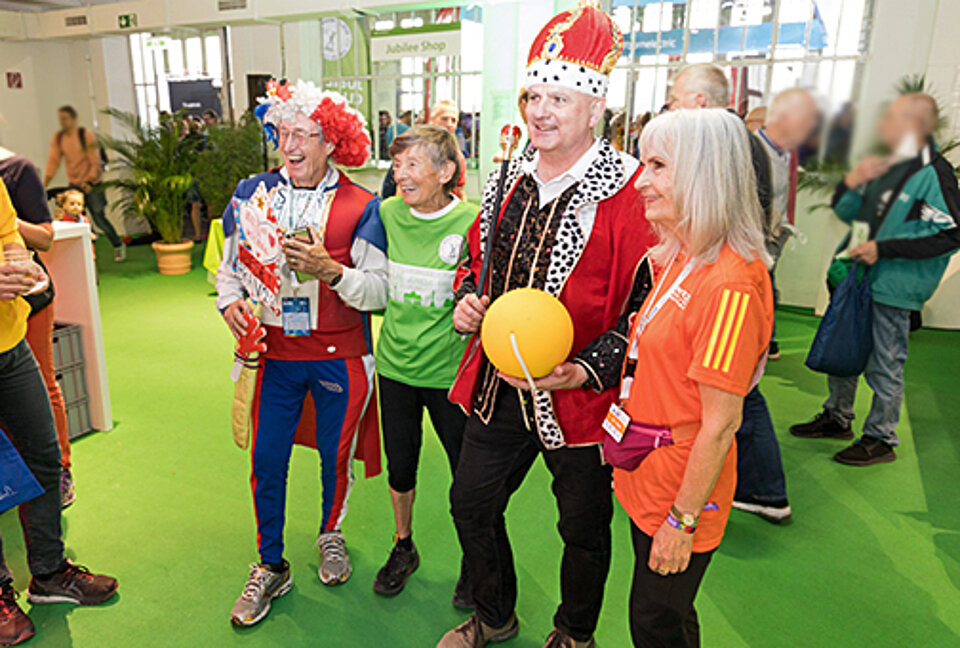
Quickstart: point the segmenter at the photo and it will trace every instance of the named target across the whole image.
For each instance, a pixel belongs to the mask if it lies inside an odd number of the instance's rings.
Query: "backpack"
[[[99,138],[96,142],[99,152],[101,171],[105,171],[109,161],[105,149],[100,144]],[[86,131],[84,127],[80,126],[78,129],[78,134],[81,144],[81,149],[86,149],[86,142],[85,135]],[[61,142],[64,133],[61,130],[58,134],[58,147],[62,150],[62,146]]]

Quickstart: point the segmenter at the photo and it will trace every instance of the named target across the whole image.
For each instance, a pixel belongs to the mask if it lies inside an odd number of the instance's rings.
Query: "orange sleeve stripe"
[[[742,293],[738,291],[734,291],[728,308],[726,314],[726,319],[717,350],[712,363],[711,368],[715,370],[719,369],[722,360],[726,352],[728,343],[736,316]]]
[[[730,293],[729,289],[724,289],[722,294],[721,301],[715,320],[707,350],[704,356],[702,367],[709,367],[715,348],[721,325],[723,321]]]
[[[750,294],[743,294],[743,298],[740,305],[740,309],[730,342],[727,350],[727,354],[723,365],[722,370],[725,374],[729,372],[733,357],[742,328],[750,298]]]

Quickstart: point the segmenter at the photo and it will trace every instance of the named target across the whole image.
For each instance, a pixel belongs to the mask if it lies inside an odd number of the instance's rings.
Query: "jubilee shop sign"
[[[374,31],[371,35],[371,61],[389,61],[412,57],[459,56],[461,51],[461,35],[459,22],[405,29],[395,29],[384,31]]]

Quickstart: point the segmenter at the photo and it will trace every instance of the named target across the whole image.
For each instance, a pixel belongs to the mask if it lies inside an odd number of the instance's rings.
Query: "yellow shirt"
[[[8,351],[18,344],[24,337],[26,333],[26,323],[30,308],[26,301],[21,296],[13,300],[0,300],[0,353]],[[3,259],[3,247],[9,244],[25,245],[18,232],[16,212],[12,204],[4,183],[0,180],[0,260]]]

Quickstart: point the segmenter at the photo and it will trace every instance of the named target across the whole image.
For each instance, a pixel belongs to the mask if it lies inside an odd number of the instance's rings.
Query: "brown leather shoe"
[[[35,630],[33,623],[20,607],[16,600],[18,595],[11,585],[7,584],[0,588],[0,646],[11,646],[21,643],[34,636]]]
[[[556,628],[548,636],[543,648],[595,648],[596,644],[592,637],[587,641],[578,641],[566,633]]]
[[[104,602],[113,596],[118,586],[117,580],[108,576],[91,573],[88,569],[67,560],[67,568],[47,579],[32,578],[28,592],[28,600],[33,604],[40,604],[66,602],[82,605],[96,605]]]
[[[519,625],[515,612],[506,624],[500,628],[492,628],[481,622],[476,614],[472,615],[462,624],[446,633],[437,645],[437,648],[483,648],[489,643],[497,643],[505,641],[517,635],[519,630]]]

